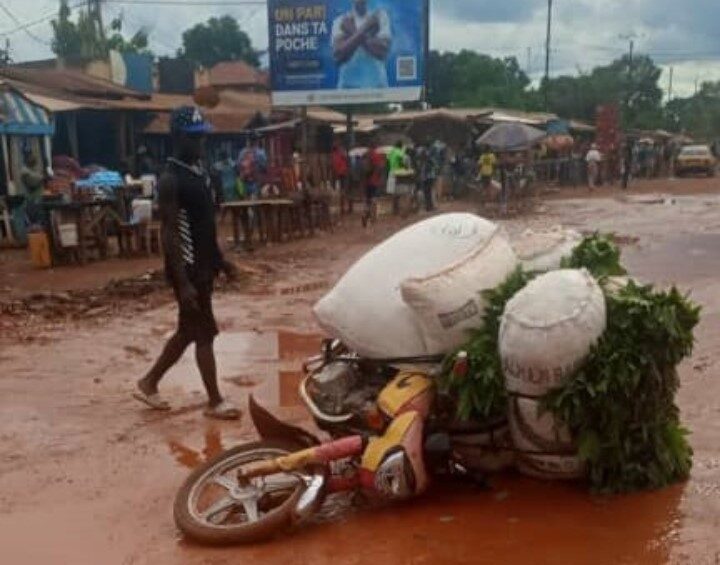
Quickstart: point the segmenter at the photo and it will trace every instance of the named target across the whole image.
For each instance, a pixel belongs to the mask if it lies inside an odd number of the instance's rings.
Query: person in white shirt
[[[339,66],[337,89],[357,89],[386,88],[388,84],[386,61],[392,44],[392,32],[389,14],[384,10],[369,11],[368,0],[353,0],[353,9],[334,20],[332,28],[333,55]]]
[[[596,144],[593,144],[587,154],[585,160],[587,164],[588,176],[588,183],[591,190],[594,189],[597,184],[600,165],[602,160],[602,156]]]

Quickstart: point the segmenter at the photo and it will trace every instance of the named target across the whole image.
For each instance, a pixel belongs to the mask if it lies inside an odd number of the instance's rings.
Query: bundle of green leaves
[[[693,330],[699,321],[700,309],[674,288],[664,292],[654,290],[652,286],[640,286],[631,281],[625,287],[615,291],[605,291],[609,324],[605,333],[593,349],[585,365],[564,386],[549,393],[542,403],[559,421],[568,425],[579,446],[579,455],[587,464],[591,486],[595,491],[612,493],[658,488],[686,478],[691,468],[692,452],[687,440],[687,432],[681,426],[675,396],[679,386],[677,366],[693,350]]]
[[[459,375],[452,371],[458,351],[448,357],[439,380],[439,393],[454,399],[456,408],[455,418],[461,422],[472,421],[482,422],[504,416],[507,410],[507,400],[498,345],[500,324],[507,302],[535,276],[518,267],[505,281],[495,288],[482,293],[487,305],[483,318],[483,326],[471,332],[471,338],[460,350],[467,353],[468,372],[464,375]]]
[[[561,263],[562,268],[576,269],[583,268],[587,269],[595,278],[600,279],[610,276],[621,276],[627,273],[620,261],[621,252],[617,245],[613,242],[612,235],[602,235],[597,232],[591,236],[585,237],[573,251],[570,256],[563,259]]]
[[[610,236],[595,234],[584,239],[562,265],[566,268],[586,268],[603,283],[607,306],[608,322],[606,332],[592,350],[586,363],[564,386],[550,392],[543,400],[543,406],[571,430],[578,444],[580,457],[587,463],[591,487],[598,492],[624,492],[661,487],[686,477],[690,470],[692,454],[685,431],[681,425],[675,397],[679,385],[677,365],[693,351],[693,330],[699,321],[700,309],[674,287],[667,291],[657,291],[651,286],[641,286],[631,281],[621,287],[605,284],[610,276],[626,274],[620,262],[620,252]],[[489,305],[484,316],[484,326],[474,332],[462,350],[467,352],[469,370],[465,376],[455,374],[452,369],[454,356],[450,356],[439,382],[440,392],[455,398],[456,418],[461,421],[485,421],[506,413],[507,403],[498,344],[500,322],[507,302],[537,274],[517,269],[498,287],[483,294]]]

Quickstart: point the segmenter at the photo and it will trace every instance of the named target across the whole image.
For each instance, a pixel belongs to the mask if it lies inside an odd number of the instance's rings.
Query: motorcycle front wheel
[[[176,524],[186,537],[199,543],[211,545],[226,545],[258,542],[271,537],[289,527],[292,523],[297,504],[306,489],[323,471],[319,469],[277,473],[269,476],[253,478],[245,486],[238,482],[238,472],[243,466],[256,461],[271,459],[294,452],[303,448],[292,443],[271,440],[267,440],[235,447],[221,454],[195,470],[186,480],[176,496],[174,507],[174,515]]]

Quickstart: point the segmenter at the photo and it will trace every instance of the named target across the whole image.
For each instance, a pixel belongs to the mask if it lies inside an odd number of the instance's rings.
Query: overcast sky
[[[635,37],[636,52],[651,54],[665,69],[674,66],[674,91],[675,96],[692,94],[696,80],[720,80],[720,0],[554,0],[552,75],[586,71],[599,64],[605,64],[628,50],[629,36]],[[432,0],[431,48],[443,50],[471,49],[497,56],[515,56],[535,79],[543,72],[547,0]],[[152,50],[161,55],[172,54],[180,44],[182,30],[211,16],[227,14],[235,16],[259,48],[267,47],[266,8],[255,5],[198,6],[198,0],[187,0],[188,5],[142,5],[137,3],[108,0],[104,6],[104,14],[107,21],[123,12],[126,30],[131,33],[143,26],[149,28]],[[50,25],[47,21],[10,36],[13,57],[19,61],[50,57]],[[0,0],[0,8],[5,7],[23,24],[52,14],[57,8],[58,0]],[[0,40],[4,40],[3,33],[18,27],[9,15],[0,9]],[[668,72],[663,77],[662,88],[668,89]],[[233,0],[216,0],[229,5]]]

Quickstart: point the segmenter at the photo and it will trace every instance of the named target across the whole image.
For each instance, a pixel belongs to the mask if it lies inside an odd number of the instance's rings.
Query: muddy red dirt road
[[[583,230],[613,230],[619,235],[631,273],[643,280],[680,284],[705,306],[696,353],[682,368],[681,406],[696,454],[691,481],[662,491],[615,498],[591,497],[582,486],[539,482],[511,475],[493,478],[489,491],[465,486],[436,485],[427,496],[409,503],[380,509],[358,509],[340,501],[319,521],[264,545],[217,550],[193,546],[181,540],[172,522],[171,507],[175,493],[189,470],[217,452],[254,436],[249,421],[225,424],[207,422],[201,415],[204,397],[190,354],[168,375],[164,391],[175,407],[169,414],[151,414],[130,398],[131,387],[155,356],[175,321],[172,305],[124,316],[122,311],[90,321],[74,320],[36,328],[38,340],[0,344],[0,562],[10,564],[170,564],[303,563],[324,564],[407,563],[660,564],[669,563],[716,564],[720,558],[720,384],[717,377],[720,346],[720,199],[706,181],[684,181],[682,196],[664,197],[603,195],[590,199],[547,201],[538,214],[505,222],[509,232],[561,223]],[[241,405],[251,392],[280,415],[300,425],[307,420],[295,394],[301,359],[316,349],[319,338],[310,313],[311,305],[357,257],[400,225],[388,220],[366,234],[356,226],[316,239],[265,250],[244,263],[256,275],[239,291],[222,293],[217,300],[217,316],[224,331],[217,344],[221,383],[226,394]]]

